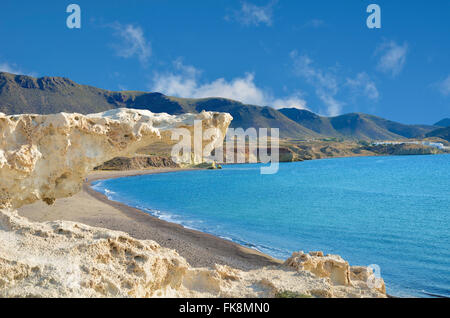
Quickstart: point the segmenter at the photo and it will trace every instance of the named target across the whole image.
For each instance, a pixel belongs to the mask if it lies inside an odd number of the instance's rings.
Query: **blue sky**
[[[0,4],[0,70],[37,76],[65,76],[77,82],[111,90],[159,91],[166,94],[187,97],[223,96],[249,103],[278,107],[287,106],[305,108],[324,115],[333,115],[357,111],[373,114],[401,122],[431,124],[445,117],[450,117],[450,0],[421,1],[337,0],[323,1],[254,0],[242,1],[220,0],[134,0],[122,1],[84,0],[24,1],[2,0]],[[66,6],[76,2],[81,8],[82,29],[69,29],[66,25]],[[366,8],[371,2],[381,6],[382,29],[368,29]]]

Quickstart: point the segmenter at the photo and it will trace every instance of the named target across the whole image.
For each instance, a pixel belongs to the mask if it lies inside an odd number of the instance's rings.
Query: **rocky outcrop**
[[[235,157],[237,161],[240,158],[244,158],[244,163],[254,163],[261,162],[261,153],[268,156],[271,156],[271,150],[270,145],[267,147],[263,147],[255,146],[254,148],[255,150],[251,152],[248,143],[243,147],[238,146],[233,149],[234,155],[234,159]],[[288,162],[303,161],[293,150],[288,147],[282,146],[278,148],[278,158],[279,162]],[[226,153],[226,143],[222,150],[225,155]]]
[[[13,208],[39,200],[51,203],[56,199],[69,196],[79,191],[88,172],[103,162],[115,157],[131,154],[137,149],[156,140],[169,141],[171,129],[181,127],[191,130],[194,120],[202,120],[204,128],[219,129],[224,134],[231,120],[231,115],[219,113],[188,114],[177,116],[125,109],[120,109],[95,115],[61,114],[44,116],[32,115],[6,116],[0,113],[0,297],[272,297],[286,291],[296,294],[318,297],[385,297],[385,294],[363,283],[353,283],[370,277],[370,273],[361,269],[348,270],[348,264],[340,259],[316,260],[324,256],[311,254],[307,261],[303,261],[303,256],[295,254],[286,264],[291,266],[278,266],[242,271],[225,266],[216,265],[214,269],[193,268],[173,250],[163,248],[154,242],[134,239],[125,233],[64,221],[36,223],[19,216]]]
[[[324,255],[323,252],[311,252],[307,254],[301,251],[299,252],[295,252],[285,263],[285,265],[295,268],[297,270],[306,270],[314,273],[317,277],[328,278],[333,285],[349,286],[356,287],[363,289],[374,289],[384,294],[386,293],[385,284],[382,278],[377,278],[373,272],[373,270],[367,267],[357,266],[350,266],[348,262],[338,255]]]
[[[217,264],[214,269],[194,268],[173,250],[163,248],[155,242],[137,240],[122,232],[113,231],[65,221],[34,223],[18,215],[14,210],[0,210],[0,291],[0,297],[273,297],[285,290],[300,295],[319,297],[384,297],[378,291],[360,286],[336,286],[330,282],[328,278],[321,278],[306,270],[293,270],[281,266],[270,267],[247,271],[243,271]]]
[[[131,158],[125,157],[117,157],[110,160],[97,167],[94,168],[94,170],[106,170],[110,171],[112,170],[116,171],[135,170],[145,169],[152,168],[176,168],[180,166],[169,157],[159,156],[153,156],[139,155]]]
[[[16,208],[40,200],[51,203],[56,199],[73,195],[79,191],[86,175],[97,166],[115,157],[132,155],[140,148],[155,141],[170,142],[174,128],[185,128],[192,132],[195,120],[201,120],[203,129],[213,128],[219,130],[224,137],[232,118],[229,114],[221,113],[203,112],[199,114],[186,114],[174,116],[163,113],[155,114],[144,110],[116,109],[102,113],[89,115],[63,113],[51,115],[23,115],[7,116],[0,113],[0,207],[11,207]],[[202,158],[194,158],[195,163],[200,163]]]
[[[436,148],[424,145],[419,144],[405,143],[399,143],[397,144],[388,144],[370,145],[362,148],[365,150],[372,152],[378,155],[402,155],[400,156],[409,155],[429,155],[443,153],[444,151]]]

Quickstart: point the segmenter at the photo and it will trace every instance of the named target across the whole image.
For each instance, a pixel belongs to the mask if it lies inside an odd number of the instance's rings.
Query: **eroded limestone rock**
[[[323,255],[315,254],[305,257],[298,255],[286,262],[296,269],[285,266],[268,267],[245,272],[218,264],[214,269],[193,268],[173,250],[163,248],[154,242],[134,239],[125,233],[87,226],[82,224],[64,221],[36,223],[19,216],[11,207],[18,207],[41,199],[49,203],[59,198],[69,196],[79,191],[86,174],[100,164],[114,157],[130,154],[154,140],[167,141],[171,138],[170,130],[178,127],[192,130],[193,120],[202,120],[204,128],[219,129],[224,134],[232,118],[229,114],[214,113],[188,114],[177,116],[126,109],[121,109],[98,114],[85,116],[78,114],[0,116],[0,297],[272,297],[283,291],[318,297],[385,297],[383,293],[366,285],[352,283],[371,274],[355,268],[348,273],[348,263],[337,257],[324,259]]]
[[[310,272],[303,270],[297,271],[281,266],[268,267],[249,271],[243,271],[222,265],[216,265],[214,269],[193,268],[175,251],[165,248],[152,241],[137,240],[122,232],[92,227],[78,223],[63,221],[36,223],[19,216],[16,211],[3,209],[0,213],[0,279],[0,297],[273,297],[279,293],[286,290],[302,295],[317,297],[383,297],[383,293],[361,286],[335,286],[325,278],[319,278]]]
[[[295,268],[297,270],[306,270],[314,273],[317,277],[328,278],[333,285],[350,286],[365,289],[374,289],[384,294],[386,293],[385,284],[382,278],[377,278],[370,267],[358,266],[350,266],[348,262],[338,255],[324,255],[323,252],[315,252],[305,253],[301,251],[299,252],[294,252],[292,256],[285,261],[285,265]]]
[[[219,130],[224,137],[232,118],[229,114],[223,113],[203,112],[199,114],[186,114],[174,116],[163,113],[155,114],[145,110],[115,109],[103,113],[88,115],[62,113],[51,115],[24,115],[6,116],[0,112],[0,207],[9,207],[16,208],[40,200],[51,203],[56,199],[73,195],[81,189],[82,181],[93,168],[115,157],[131,155],[138,149],[155,141],[170,142],[173,128],[185,128],[193,132],[194,120],[201,120],[204,130],[211,128]]]

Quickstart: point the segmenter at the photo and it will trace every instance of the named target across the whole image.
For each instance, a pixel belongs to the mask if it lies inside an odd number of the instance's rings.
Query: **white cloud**
[[[341,111],[344,104],[343,102],[337,100],[335,96],[337,95],[339,88],[337,76],[332,72],[322,70],[313,66],[313,61],[306,55],[298,55],[298,51],[294,51],[290,54],[294,64],[294,73],[299,76],[302,77],[315,88],[316,95],[326,106],[328,115],[333,116],[338,115]]]
[[[363,72],[357,74],[356,78],[347,78],[346,83],[352,90],[353,94],[366,96],[368,98],[376,101],[379,97],[379,93],[377,88],[374,82],[370,78],[368,74]]]
[[[437,85],[441,93],[445,96],[449,96],[450,94],[450,74],[448,77]]]
[[[303,77],[310,83],[315,85],[315,86],[324,88],[330,91],[334,96],[338,90],[338,83],[337,78],[334,72],[329,71],[327,72],[313,66],[313,60],[306,55],[298,55],[298,51],[292,51],[290,54],[294,64],[294,72],[298,75]]]
[[[174,68],[174,72],[164,73],[155,73],[150,90],[160,92],[170,96],[174,96],[191,98],[221,97],[239,101],[248,104],[264,106],[271,106],[277,108],[287,107],[306,108],[306,102],[301,98],[301,94],[297,93],[283,98],[276,98],[259,87],[255,83],[255,76],[251,73],[247,73],[243,76],[232,79],[228,81],[222,77],[209,82],[201,82],[201,72],[194,67],[184,65],[180,59],[173,62]]]
[[[346,90],[351,93],[346,99],[355,99],[355,97],[362,96],[372,100],[377,100],[379,97],[379,93],[375,83],[371,79],[367,73],[363,72],[359,73],[353,78],[346,78],[346,80],[341,80],[336,69],[329,69],[325,70],[315,66],[313,60],[306,55],[299,55],[297,51],[292,51],[290,55],[292,59],[294,72],[297,76],[304,78],[314,89],[316,95],[319,99],[326,107],[326,113],[330,116],[335,116],[341,114],[343,108],[347,103],[341,99],[337,97],[342,91]]]
[[[8,63],[0,63],[0,72],[4,72],[16,74],[21,74],[22,72],[15,66],[11,65]]]
[[[327,107],[328,115],[331,116],[337,116],[341,114],[343,106],[346,104],[340,101],[339,101],[333,96],[323,91],[318,90],[317,94],[320,99]]]
[[[246,1],[243,1],[240,10],[235,12],[234,13],[233,17],[226,16],[226,19],[229,20],[233,18],[240,23],[244,25],[252,25],[259,26],[260,24],[264,24],[268,26],[271,26],[273,22],[273,8],[278,1],[272,1],[262,7]]]
[[[21,69],[15,64],[13,64],[5,62],[0,62],[0,72],[5,72],[15,74],[33,76],[37,76],[37,74],[32,72],[26,72]]]
[[[117,55],[124,58],[128,58],[137,57],[142,64],[146,64],[152,53],[151,46],[150,42],[145,38],[144,33],[141,27],[130,24],[123,25],[119,23],[115,23],[109,26],[115,30],[114,35],[120,39],[122,43],[113,44]]]
[[[284,98],[278,98],[268,103],[271,106],[276,109],[287,108],[307,109],[306,104],[307,104],[300,93],[297,93]]]
[[[405,42],[402,46],[393,41],[383,43],[376,49],[376,55],[380,56],[377,66],[377,70],[384,73],[389,74],[393,77],[395,77],[400,74],[406,62],[406,58],[408,51],[408,44]]]

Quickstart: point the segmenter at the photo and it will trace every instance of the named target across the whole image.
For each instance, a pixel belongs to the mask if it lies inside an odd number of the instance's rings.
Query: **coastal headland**
[[[0,129],[4,137],[0,142],[0,285],[0,296],[7,297],[282,297],[287,294],[297,297],[386,297],[384,281],[374,276],[370,268],[353,266],[337,255],[324,255],[320,252],[296,253],[284,263],[257,252],[227,241],[161,221],[142,212],[108,200],[90,189],[88,184],[94,180],[140,174],[136,171],[89,174],[95,167],[115,157],[131,155],[150,142],[170,140],[170,130],[179,127],[190,129],[196,120],[203,120],[204,126],[226,131],[232,119],[229,114],[206,112],[176,116],[128,109],[120,109],[98,114],[88,115],[62,113],[53,115],[0,115]]]

